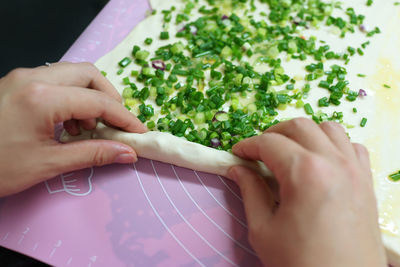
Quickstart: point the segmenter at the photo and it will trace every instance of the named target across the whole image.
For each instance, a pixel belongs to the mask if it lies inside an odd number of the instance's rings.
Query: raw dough
[[[128,133],[108,127],[101,123],[99,123],[93,132],[87,131],[80,136],[74,137],[70,136],[64,131],[61,137],[61,142],[68,142],[91,138],[96,139],[106,139],[118,141],[126,144],[132,146],[140,157],[156,160],[199,171],[207,172],[227,177],[227,173],[230,167],[237,165],[244,165],[254,170],[265,177],[271,176],[270,172],[263,163],[246,161],[227,152],[218,150],[194,143],[167,133],[152,131],[142,134]]]

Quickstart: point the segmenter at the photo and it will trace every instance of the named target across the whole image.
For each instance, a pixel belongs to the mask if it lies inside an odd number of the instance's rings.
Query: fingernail
[[[113,148],[114,150],[119,152],[119,154],[134,154],[134,150],[131,147],[124,144],[119,143],[115,143],[114,145],[113,143]]]
[[[114,159],[114,163],[118,163],[122,164],[129,163],[133,163],[137,161],[137,156],[132,153],[122,153],[124,154],[120,154]]]

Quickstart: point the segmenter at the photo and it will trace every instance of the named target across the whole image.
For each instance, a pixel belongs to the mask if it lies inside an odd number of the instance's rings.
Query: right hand
[[[377,207],[374,193],[368,153],[363,146],[351,143],[340,125],[332,122],[326,122],[319,125],[310,120],[300,118],[275,125],[259,136],[243,140],[233,147],[233,153],[246,159],[263,161],[274,174],[279,185],[280,206],[276,208],[270,190],[260,176],[245,167],[237,166],[230,169],[230,176],[239,186],[242,194],[249,227],[249,240],[262,262],[268,266],[299,267],[335,266],[346,267],[362,266],[366,267],[387,266],[378,223]]]

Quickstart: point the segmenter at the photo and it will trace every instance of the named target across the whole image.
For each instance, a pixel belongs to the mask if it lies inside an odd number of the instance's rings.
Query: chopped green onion
[[[154,69],[149,67],[144,67],[142,71],[143,75],[150,77],[156,76],[155,75],[155,71]]]
[[[167,32],[161,32],[160,34],[160,38],[161,40],[165,40],[169,39],[169,33]]]
[[[144,50],[139,50],[141,51],[137,51],[135,54],[135,57],[140,60],[146,60],[146,58],[151,54],[148,51]]]
[[[170,132],[175,135],[185,137],[187,140],[209,146],[214,138],[214,145],[218,141],[216,148],[230,151],[233,145],[243,139],[256,135],[279,122],[276,118],[280,110],[293,107],[302,108],[318,123],[325,121],[336,121],[349,128],[354,126],[343,123],[343,112],[336,111],[330,116],[320,110],[315,112],[309,103],[304,103],[312,88],[323,87],[328,95],[319,99],[316,104],[321,108],[338,105],[345,100],[356,101],[359,96],[348,82],[347,71],[344,67],[356,54],[364,55],[370,42],[366,39],[358,49],[349,46],[343,51],[336,51],[326,42],[314,36],[306,37],[301,36],[301,30],[311,27],[317,29],[323,26],[332,27],[339,37],[355,33],[356,26],[369,37],[381,31],[377,27],[368,33],[365,29],[364,22],[365,17],[356,13],[352,7],[339,11],[342,7],[338,4],[326,3],[321,0],[310,0],[314,5],[303,5],[291,0],[263,0],[259,3],[265,6],[268,12],[261,12],[265,18],[260,19],[256,18],[254,0],[236,0],[226,3],[226,8],[233,11],[221,17],[223,10],[215,0],[207,0],[203,6],[196,7],[198,1],[188,1],[178,13],[174,14],[175,6],[161,11],[163,31],[159,35],[160,40],[169,40],[171,34],[181,41],[168,43],[167,41],[156,49],[149,60],[150,53],[136,45],[132,48],[132,56],[122,60],[118,71],[121,75],[125,67],[133,62],[136,66],[131,72],[129,77],[120,77],[125,87],[122,93],[125,106],[138,114],[138,118],[151,129]],[[284,69],[282,58],[288,61],[296,61],[315,60],[305,66],[306,75],[289,76]],[[157,123],[153,121],[154,108],[147,103],[147,99],[158,105],[156,114],[165,117],[158,119]],[[177,32],[173,32],[171,22],[174,17],[177,25],[185,24]],[[155,45],[152,38],[145,38],[144,45]],[[155,61],[164,63],[162,69],[153,67]],[[367,121],[364,117],[360,124],[363,128]],[[196,10],[196,18],[192,20],[194,7]],[[300,85],[304,79],[306,83],[302,89]],[[372,4],[372,0],[366,0],[368,5]],[[137,90],[140,83],[143,89]],[[366,77],[363,73],[357,77]],[[263,68],[260,72],[256,66]],[[336,10],[344,14],[339,15]],[[353,108],[354,114],[358,110]]]
[[[147,128],[150,129],[156,128],[155,127],[156,125],[154,121],[149,121],[147,124]]]
[[[203,112],[200,112],[196,114],[194,120],[195,123],[197,124],[201,124],[205,123],[206,120],[205,115]]]
[[[118,63],[120,67],[121,66],[123,68],[124,68],[132,62],[132,60],[130,58],[126,57],[124,58]]]
[[[182,52],[183,52],[184,48],[184,45],[180,42],[176,42],[178,43],[174,43],[170,49],[173,54],[178,54]]]
[[[399,172],[389,175],[389,178],[393,181],[398,182],[396,181],[400,181],[400,170]]]
[[[124,89],[122,95],[122,96],[124,99],[129,98],[131,98],[132,97],[134,92],[132,88],[128,87]]]
[[[307,102],[304,106],[304,111],[305,109],[306,114],[311,115],[315,114],[314,113],[314,112],[310,104],[308,103]]]
[[[367,122],[367,118],[362,118],[361,123],[360,121],[360,126],[362,127],[366,127],[365,126]]]

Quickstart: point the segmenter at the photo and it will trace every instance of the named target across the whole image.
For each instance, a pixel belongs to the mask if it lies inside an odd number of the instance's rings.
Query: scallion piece
[[[169,33],[164,31],[165,32],[161,32],[160,34],[160,38],[161,40],[165,40],[169,39]]]
[[[156,128],[155,127],[156,125],[154,121],[149,121],[147,124],[147,128],[150,129]]]
[[[364,119],[363,117],[360,123],[361,128],[362,127],[366,127],[365,126],[367,122],[367,118],[364,117]]]
[[[400,170],[399,172],[389,175],[389,178],[393,181],[398,182],[396,181],[400,181]]]
[[[311,115],[315,114],[314,113],[314,112],[310,104],[308,103],[307,102],[304,106],[304,111],[305,109],[306,114]]]
[[[129,57],[126,57],[124,58],[118,63],[120,67],[124,68],[129,65],[132,61]]]
[[[140,50],[135,53],[135,57],[139,60],[146,60],[146,58],[151,54],[148,51],[144,50]]]
[[[151,38],[146,38],[144,42],[146,45],[151,45],[153,41],[153,39]]]

